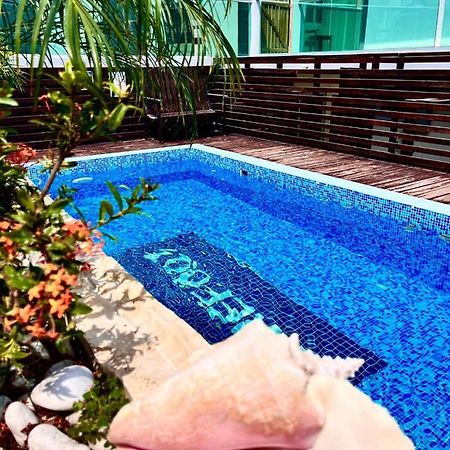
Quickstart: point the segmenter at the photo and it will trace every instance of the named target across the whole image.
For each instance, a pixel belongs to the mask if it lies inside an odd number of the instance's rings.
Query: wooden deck
[[[418,168],[390,162],[385,162],[341,153],[261,139],[235,134],[197,139],[196,142],[226,150],[275,162],[373,186],[439,202],[450,204],[450,174],[433,170]],[[186,143],[182,141],[171,141],[161,145],[158,141],[152,140],[138,139],[138,140],[96,144],[84,146],[78,149],[77,155],[88,155],[140,149],[155,148]]]

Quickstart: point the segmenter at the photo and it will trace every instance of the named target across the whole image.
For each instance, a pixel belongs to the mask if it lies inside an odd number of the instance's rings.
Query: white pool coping
[[[103,154],[68,158],[67,161],[81,161],[134,155],[192,148],[217,155],[221,157],[240,161],[283,173],[311,180],[316,182],[343,188],[410,206],[413,208],[423,209],[437,213],[450,216],[450,205],[405,194],[335,177],[307,170],[296,168],[254,157],[244,155],[201,144],[169,146],[153,149],[148,149],[118,152]]]

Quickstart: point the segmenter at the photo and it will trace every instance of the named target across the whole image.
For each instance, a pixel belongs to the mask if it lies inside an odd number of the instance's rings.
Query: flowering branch
[[[38,122],[54,133],[57,148],[50,155],[49,176],[42,191],[27,182],[25,164],[37,154],[34,150],[23,144],[12,145],[7,142],[7,133],[0,130],[0,182],[6,189],[0,200],[0,363],[20,369],[20,360],[27,358],[31,351],[30,343],[37,340],[61,347],[72,337],[79,335],[72,320],[72,316],[89,313],[90,308],[83,304],[74,289],[82,271],[90,270],[88,258],[101,252],[103,244],[102,236],[98,229],[128,214],[142,212],[138,205],[144,201],[156,199],[152,194],[157,187],[142,179],[129,197],[122,196],[112,184],[107,184],[118,206],[114,208],[108,200],[101,201],[98,222],[90,227],[83,219],[67,221],[63,210],[73,201],[68,188],[62,188],[50,204],[43,203],[59,171],[67,164],[65,160],[83,140],[99,136],[106,136],[120,125],[127,111],[137,108],[122,103],[130,92],[120,92],[115,88],[119,103],[110,111],[103,92],[86,74],[67,67],[60,75],[61,91],[51,92],[40,98],[47,115],[46,120]],[[2,91],[0,85],[0,105],[14,105],[10,91]],[[92,93],[88,100],[80,94]]]

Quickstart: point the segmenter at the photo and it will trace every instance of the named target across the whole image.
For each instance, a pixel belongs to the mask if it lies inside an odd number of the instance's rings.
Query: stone
[[[38,406],[55,411],[68,411],[72,409],[74,402],[82,400],[83,396],[93,385],[93,374],[88,368],[78,365],[73,365],[59,370],[43,380],[34,388],[31,394],[31,400]]]
[[[71,425],[75,425],[78,423],[81,416],[81,411],[77,411],[73,413],[65,417],[65,418],[69,423]]]
[[[22,446],[26,443],[27,435],[23,431],[28,425],[33,424],[37,424],[39,421],[35,414],[26,406],[20,402],[13,402],[7,407],[5,415],[5,422],[9,429],[13,435],[17,443]]]
[[[45,375],[45,377],[47,377],[58,371],[63,368],[75,365],[74,361],[70,360],[71,359],[67,359],[58,362],[52,365],[47,371]]]
[[[49,424],[40,424],[32,430],[28,438],[28,444],[29,450],[48,450],[52,449],[59,450],[89,450],[89,447],[76,441],[63,433],[54,426]]]
[[[17,372],[11,377],[11,385],[15,388],[28,391],[32,389],[35,385],[36,384],[36,380],[32,379],[28,379],[24,377],[21,373]]]
[[[48,351],[42,343],[38,341],[32,341],[30,345],[32,349],[34,354],[45,360],[50,360],[50,355]]]
[[[0,398],[0,421],[2,421],[4,417],[7,406],[11,403],[11,399],[9,397],[1,395]]]

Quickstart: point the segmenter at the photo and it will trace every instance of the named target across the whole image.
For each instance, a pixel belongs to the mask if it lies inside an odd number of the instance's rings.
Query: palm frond
[[[142,99],[149,85],[155,82],[149,74],[149,68],[163,67],[180,87],[180,93],[189,103],[189,87],[181,67],[188,65],[201,66],[208,62],[223,67],[226,75],[232,86],[239,81],[240,69],[236,55],[213,16],[215,0],[117,0],[113,1],[91,0],[42,0],[38,2],[27,0],[10,0],[9,14],[15,16],[8,21],[14,23],[14,48],[17,55],[27,48],[31,55],[30,63],[39,75],[55,59],[52,53],[56,49],[70,57],[73,67],[78,70],[92,68],[97,82],[102,83],[105,67],[110,72],[124,72],[135,87],[137,98]],[[227,0],[227,5],[231,6],[231,0]]]

